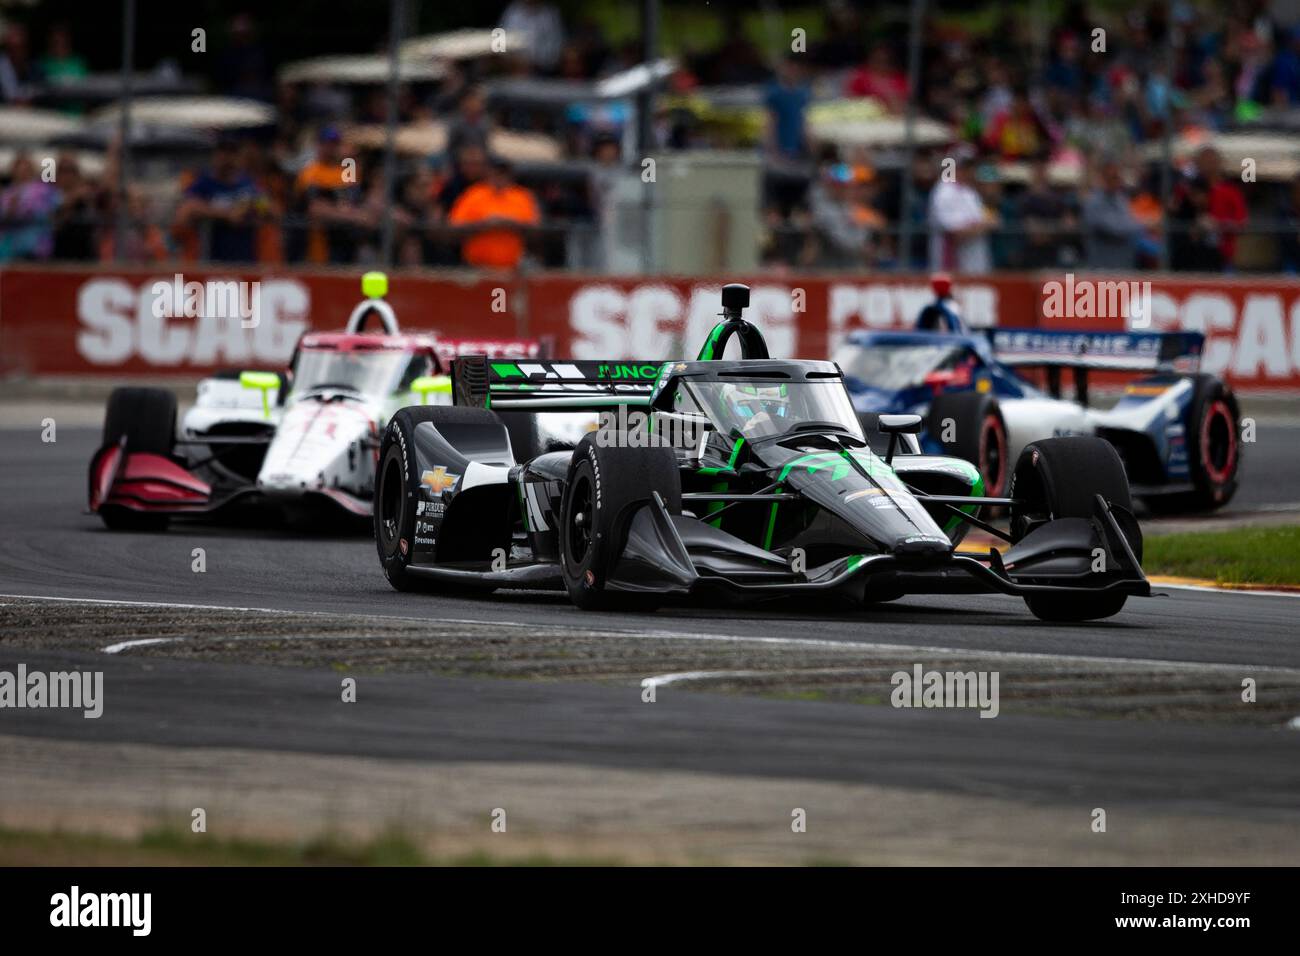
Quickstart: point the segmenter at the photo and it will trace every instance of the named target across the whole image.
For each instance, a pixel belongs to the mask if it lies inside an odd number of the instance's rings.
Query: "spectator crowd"
[[[1272,240],[1271,269],[1300,270],[1300,180],[1244,182],[1212,142],[1214,134],[1300,107],[1300,24],[1282,22],[1265,0],[1229,4],[1157,1],[1131,5],[1068,3],[1048,23],[1037,23],[1015,3],[988,4],[980,28],[932,3],[922,36],[919,83],[913,95],[906,72],[906,16],[871,18],[859,3],[825,0],[820,31],[800,49],[763,52],[744,29],[744,8],[722,5],[717,42],[680,53],[653,120],[654,149],[753,148],[763,157],[761,256],[773,268],[942,268],[969,273],[1006,269],[1167,267],[1212,272],[1241,268],[1243,237],[1256,233]],[[204,162],[185,162],[161,189],[136,181],[119,197],[115,143],[92,175],[76,152],[9,147],[0,161],[0,261],[202,259],[216,262],[352,264],[380,258],[387,195],[382,154],[374,139],[353,141],[353,131],[387,118],[384,87],[283,82],[254,17],[240,13],[213,40],[211,92],[260,99],[276,108],[271,128],[217,136]],[[490,22],[529,40],[521,54],[451,63],[437,81],[403,84],[398,110],[403,126],[436,123],[445,135],[423,155],[404,150],[391,213],[394,258],[399,264],[514,269],[522,265],[577,266],[574,237],[607,231],[616,175],[638,173],[633,114],[625,101],[577,97],[545,122],[518,101],[492,97],[492,78],[569,81],[575,89],[632,67],[641,60],[637,42],[609,43],[594,19],[568,16],[548,0],[513,0]],[[22,109],[44,82],[84,78],[89,70],[67,24],[33,37],[18,19],[8,19],[0,39],[0,100]],[[907,155],[898,147],[851,145],[811,123],[818,102],[871,102],[885,119],[914,114],[951,131],[951,140]],[[749,88],[763,129],[757,137],[727,136],[683,104],[730,88]],[[513,160],[498,144],[506,131],[548,133],[560,147],[558,160]],[[1205,142],[1171,167],[1151,155],[1166,135]]]

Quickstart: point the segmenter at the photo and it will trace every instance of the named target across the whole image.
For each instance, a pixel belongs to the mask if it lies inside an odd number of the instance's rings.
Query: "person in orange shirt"
[[[532,192],[514,182],[510,165],[505,159],[495,158],[488,178],[467,188],[454,203],[447,221],[467,233],[462,245],[462,258],[466,264],[478,267],[516,269],[523,256],[525,245],[522,227],[534,226],[540,222],[540,211]]]
[[[374,212],[363,200],[359,170],[344,167],[344,150],[339,130],[328,125],[320,131],[315,159],[301,170],[295,183],[295,194],[299,211],[305,215],[309,228],[306,238],[305,259],[314,263],[349,263],[355,261],[358,247],[373,231],[378,222]],[[293,245],[295,249],[301,245],[301,237],[296,235]]]

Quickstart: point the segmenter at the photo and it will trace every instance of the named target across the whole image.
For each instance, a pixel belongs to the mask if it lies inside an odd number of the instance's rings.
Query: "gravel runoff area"
[[[997,671],[1001,710],[1055,716],[1155,719],[1281,726],[1300,712],[1300,670],[990,651],[907,647],[859,642],[806,642],[654,631],[643,634],[561,626],[506,626],[490,623],[221,609],[195,609],[14,600],[0,607],[0,645],[7,649],[96,651],[111,647],[121,655],[329,669],[342,673],[419,673],[532,680],[569,680],[696,689],[776,697],[889,705],[893,675],[921,663],[926,671]],[[1267,674],[1269,693],[1248,706],[1241,701],[1242,679]]]
[[[300,846],[327,839],[371,841],[396,833],[431,860],[656,864],[1051,864],[1283,864],[1296,859],[1300,827],[1284,815],[1220,816],[1158,801],[1107,804],[1109,831],[1093,832],[1091,811],[1097,795],[1084,792],[1065,802],[1032,799],[1011,788],[962,793],[862,782],[517,760],[413,760],[219,746],[179,746],[0,734],[0,761],[6,768],[6,798],[0,802],[0,828],[17,834],[82,833],[137,840],[163,829],[183,848],[195,807],[206,813],[208,839]],[[700,689],[886,706],[890,674],[921,660],[927,669],[997,669],[1002,710],[1057,715],[1266,723],[1300,711],[1300,674],[1298,670],[1061,657],[1057,656],[755,639],[543,625],[504,627],[500,624],[334,614],[164,607],[9,598],[0,603],[0,653],[12,662],[36,653],[80,662],[117,644],[111,659],[158,667],[166,657],[196,665],[237,663],[259,667],[330,669],[336,674],[429,673],[548,682],[596,682],[635,688],[649,677],[672,683],[671,695]],[[0,863],[41,863],[83,851],[41,839],[0,841]],[[1267,682],[1269,703],[1243,707],[1238,692],[1243,675]],[[98,863],[123,862],[122,851],[99,850]],[[497,810],[508,813],[506,833],[491,827]],[[806,828],[792,829],[794,814],[804,815]]]

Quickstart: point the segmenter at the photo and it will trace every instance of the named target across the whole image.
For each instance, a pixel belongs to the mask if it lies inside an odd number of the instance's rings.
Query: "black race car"
[[[722,290],[723,316],[695,362],[502,362],[471,355],[453,364],[453,405],[404,407],[389,421],[377,464],[374,518],[378,553],[387,578],[397,590],[565,589],[585,609],[648,609],[672,599],[753,600],[827,593],[870,604],[912,593],[1000,592],[1023,597],[1034,615],[1047,620],[1088,621],[1117,614],[1129,596],[1151,593],[1140,565],[1142,543],[1122,462],[1111,445],[1096,437],[1053,438],[1028,444],[1016,464],[1008,497],[987,497],[977,468],[960,459],[921,453],[917,415],[881,415],[877,426],[887,442],[883,456],[873,453],[846,391],[839,367],[830,362],[770,359],[760,331],[741,317],[749,289],[731,284]],[[598,412],[600,424],[574,447],[516,462],[498,410]],[[1006,550],[960,550],[971,526],[1008,541]],[[1009,509],[1009,534],[979,517],[988,505]],[[733,335],[741,342],[741,360],[721,358]]]

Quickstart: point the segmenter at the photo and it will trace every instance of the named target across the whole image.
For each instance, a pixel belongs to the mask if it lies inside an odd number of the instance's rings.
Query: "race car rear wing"
[[[1025,329],[993,329],[988,333],[996,358],[1003,365],[1014,368],[1043,368],[1046,372],[1049,393],[1059,398],[1061,393],[1061,368],[1073,369],[1076,402],[1084,406],[1088,405],[1088,373],[1092,370],[1135,373],[1165,371],[1193,373],[1198,370],[1205,337],[1199,332],[1103,332]]]
[[[1063,367],[1135,372],[1165,370],[1194,371],[1198,368],[1205,337],[1199,332],[1105,332],[1027,329],[992,329],[990,337],[994,352],[1000,362],[1008,366]]]
[[[481,354],[457,357],[452,364],[453,404],[505,410],[546,411],[597,411],[619,405],[645,405],[649,402],[662,365],[656,362],[575,360],[557,361],[495,360]]]

